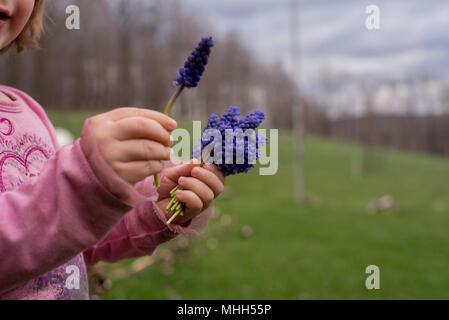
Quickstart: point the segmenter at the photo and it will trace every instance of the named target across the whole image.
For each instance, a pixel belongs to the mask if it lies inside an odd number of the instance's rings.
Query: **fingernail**
[[[192,160],[192,164],[200,164],[200,162],[197,158],[193,158]]]
[[[170,146],[173,145],[174,141],[173,137],[170,135],[170,145],[169,143]]]

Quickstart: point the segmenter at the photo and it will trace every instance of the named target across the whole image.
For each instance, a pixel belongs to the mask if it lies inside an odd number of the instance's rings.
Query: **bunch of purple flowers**
[[[246,173],[251,169],[255,167],[254,162],[260,157],[259,147],[268,142],[267,138],[254,132],[259,126],[265,118],[265,114],[260,109],[239,120],[240,112],[238,107],[230,107],[227,113],[223,114],[220,119],[215,113],[209,117],[208,122],[204,130],[201,144],[194,146],[193,158],[198,158],[201,162],[201,167],[205,163],[214,163],[225,176],[241,173]],[[182,189],[179,185],[170,191],[171,200],[166,209],[166,213],[175,212],[167,222],[169,224],[179,215],[184,215],[185,206],[177,200],[175,192]]]
[[[203,133],[203,138],[200,145],[195,146],[193,156],[208,163],[215,163],[220,170],[226,176],[242,173],[246,173],[256,165],[252,163],[260,157],[259,146],[267,143],[266,137],[254,133],[254,130],[258,128],[265,118],[264,112],[260,110],[256,111],[239,120],[240,112],[238,107],[231,106],[228,111],[219,118],[216,114],[212,114],[209,118]],[[211,150],[208,158],[204,159],[204,151]]]
[[[260,125],[265,118],[265,114],[262,111],[258,110],[242,119],[237,118],[241,115],[238,107],[230,107],[227,113],[223,114],[221,118],[214,114],[211,115],[204,131],[201,143],[196,146],[194,150],[194,157],[200,159],[202,164],[206,163],[215,163],[225,176],[241,173],[245,173],[255,166],[254,163],[259,157],[259,146],[267,142],[266,138],[257,134],[254,134],[254,130]],[[205,70],[211,51],[211,49],[214,45],[212,37],[203,37],[198,45],[190,55],[185,63],[183,68],[179,69],[179,76],[175,79],[174,84],[179,87],[167,104],[165,114],[169,115],[174,104],[182,92],[184,88],[192,88],[197,87]],[[171,200],[166,209],[166,213],[175,212],[166,223],[169,224],[179,215],[184,215],[185,205],[176,198],[175,192],[182,189],[179,185],[170,191]],[[159,179],[157,175],[154,175],[155,185],[159,187]],[[207,134],[213,131],[212,135]],[[208,149],[212,151],[207,153]]]

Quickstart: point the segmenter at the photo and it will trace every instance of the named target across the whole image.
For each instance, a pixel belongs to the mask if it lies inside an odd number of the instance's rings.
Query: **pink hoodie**
[[[155,205],[158,195],[151,176],[134,187],[123,180],[108,166],[101,156],[89,128],[89,118],[84,124],[81,137],[73,145],[62,148],[58,147],[55,131],[41,106],[22,91],[0,85],[0,90],[11,98],[12,102],[0,101],[0,299],[89,299],[85,264],[94,264],[99,261],[113,262],[127,258],[151,255],[159,244],[171,239],[179,233],[197,235],[205,230],[211,212],[207,210],[184,227],[177,225],[166,226],[166,215]]]

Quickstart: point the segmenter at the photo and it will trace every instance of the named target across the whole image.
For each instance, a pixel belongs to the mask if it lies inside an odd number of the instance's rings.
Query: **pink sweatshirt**
[[[204,232],[211,212],[207,210],[186,226],[166,225],[166,216],[155,204],[158,195],[151,176],[134,187],[123,180],[108,166],[101,156],[89,128],[89,118],[84,124],[81,138],[70,146],[59,149],[54,129],[41,106],[26,94],[10,87],[0,86],[0,90],[11,98],[12,102],[0,101],[0,299],[89,299],[86,269],[86,264],[94,264],[99,261],[113,262],[127,258],[151,255],[158,245],[174,237],[179,233],[197,235]]]

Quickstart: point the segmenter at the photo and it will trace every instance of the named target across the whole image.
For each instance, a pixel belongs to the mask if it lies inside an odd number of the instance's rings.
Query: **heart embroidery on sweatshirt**
[[[14,132],[14,127],[12,123],[9,119],[3,118],[0,121],[0,192],[4,192],[8,190],[12,190],[17,188],[30,177],[38,176],[45,163],[52,155],[50,149],[41,139],[31,135],[25,134],[15,143],[4,138],[1,136],[11,136]]]
[[[28,148],[24,156],[20,156],[20,155],[14,152],[2,152],[0,159],[0,192],[7,191],[4,183],[3,172],[3,168],[7,160],[12,160],[12,162],[16,162],[18,166],[17,169],[21,168],[25,169],[25,175],[30,177],[39,175],[39,172],[31,172],[30,167],[28,161],[30,157],[34,153],[40,153],[47,159],[51,158],[50,157],[45,150],[38,146],[33,146]],[[20,175],[16,174],[18,181],[13,185],[20,186],[24,182],[21,178]]]

